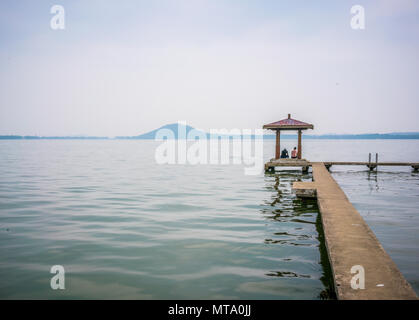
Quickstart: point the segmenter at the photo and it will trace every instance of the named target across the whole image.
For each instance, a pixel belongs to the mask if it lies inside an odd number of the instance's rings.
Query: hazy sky
[[[222,128],[260,128],[263,124],[285,118],[289,112],[297,119],[313,123],[316,134],[329,133],[419,131],[419,0],[338,1],[186,0],[131,0],[69,0],[37,1],[5,0],[0,2],[0,134],[45,135],[135,135],[181,119],[199,129]],[[361,3],[365,8],[365,30],[354,30],[350,28],[351,6]],[[56,3],[65,8],[65,30],[54,30],[50,28],[51,8]]]

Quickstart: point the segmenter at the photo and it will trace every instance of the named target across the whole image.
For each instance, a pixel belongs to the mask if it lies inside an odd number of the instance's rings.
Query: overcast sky
[[[6,0],[0,2],[0,134],[45,135],[135,135],[181,119],[199,129],[222,128],[261,128],[263,124],[282,119],[290,112],[294,118],[315,124],[314,134],[410,131],[419,131],[419,0],[342,1],[218,0],[128,1],[81,0],[27,1]],[[365,6],[365,30],[352,30],[350,8],[357,3]],[[51,8],[56,3],[65,8],[65,30],[54,30],[50,28]]]

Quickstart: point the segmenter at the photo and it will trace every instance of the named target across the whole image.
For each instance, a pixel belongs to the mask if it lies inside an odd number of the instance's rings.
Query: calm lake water
[[[194,299],[318,299],[327,287],[327,264],[322,261],[317,205],[313,200],[301,201],[291,193],[292,181],[311,181],[311,173],[303,175],[299,169],[270,175],[246,176],[242,165],[157,165],[154,159],[155,148],[160,143],[152,141],[79,141],[37,140],[33,141],[0,141],[0,298],[61,298]],[[419,294],[419,174],[406,167],[379,168],[379,173],[369,173],[366,167],[331,167],[334,176],[413,287]],[[309,160],[324,160],[367,161],[369,152],[378,152],[381,161],[419,161],[419,140],[305,140],[303,154]],[[63,265],[66,272],[65,290],[52,290],[50,286],[52,265]],[[274,141],[264,141],[265,161],[273,156]],[[283,140],[289,151],[296,141]]]

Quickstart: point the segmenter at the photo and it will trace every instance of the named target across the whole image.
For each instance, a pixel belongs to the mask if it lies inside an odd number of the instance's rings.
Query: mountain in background
[[[172,131],[174,135],[174,139],[179,139],[179,132],[185,132],[187,137],[188,133],[193,130],[200,131],[188,125],[184,125],[180,123],[174,123],[172,124],[168,124],[159,128],[146,133],[135,136],[119,136],[114,138],[119,139],[129,139],[150,140],[154,140],[157,132],[164,129],[170,130]],[[201,131],[200,130],[201,133],[206,135],[208,136],[205,132]],[[185,137],[180,137],[183,138]]]
[[[275,134],[264,134],[263,136],[249,135],[224,135],[226,134],[215,135],[202,131],[181,123],[174,123],[165,125],[157,129],[135,136],[118,136],[113,139],[138,140],[154,140],[157,132],[163,129],[170,130],[173,134],[173,139],[184,139],[193,129],[195,134],[202,136],[206,136],[208,139],[217,137],[226,138],[236,138],[240,137],[250,139],[275,139]],[[331,134],[315,135],[305,134],[303,135],[304,139],[419,139],[419,132],[395,132],[391,133],[382,133],[360,134]],[[0,135],[0,140],[19,140],[23,139],[27,140],[46,139],[73,140],[87,140],[112,139],[107,137],[85,136],[30,136],[8,135]],[[281,139],[296,139],[298,134],[285,134],[281,133]]]

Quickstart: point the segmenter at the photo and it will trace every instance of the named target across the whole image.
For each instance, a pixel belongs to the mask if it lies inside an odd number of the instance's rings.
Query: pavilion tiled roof
[[[298,120],[292,119],[290,114],[288,114],[288,118],[275,122],[267,124],[263,126],[263,129],[277,129],[286,130],[313,129],[314,127],[312,124],[306,123]]]

